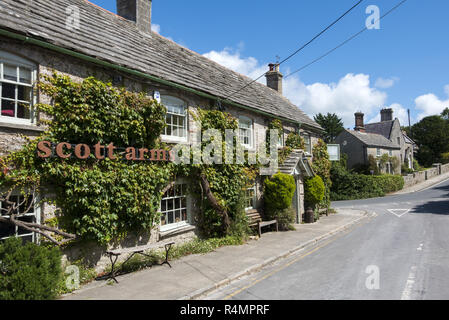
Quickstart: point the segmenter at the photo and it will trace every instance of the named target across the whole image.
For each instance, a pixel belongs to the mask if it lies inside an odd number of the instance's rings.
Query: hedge
[[[58,248],[48,248],[29,242],[25,243],[19,238],[10,238],[0,243],[0,300],[42,300],[55,299],[57,295],[58,285],[62,276],[61,263],[61,253]]]
[[[396,175],[367,175],[351,173],[347,172],[344,168],[340,168],[337,166],[333,166],[332,171],[332,179],[333,183],[331,189],[331,201],[346,200],[353,200],[377,197],[382,197],[389,193],[401,190],[404,186],[404,181],[402,176]]]

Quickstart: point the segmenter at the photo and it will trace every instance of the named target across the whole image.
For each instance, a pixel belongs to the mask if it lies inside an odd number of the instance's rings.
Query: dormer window
[[[33,120],[33,85],[36,80],[36,68],[34,64],[22,58],[7,52],[0,51],[0,121],[15,123],[30,124]]]

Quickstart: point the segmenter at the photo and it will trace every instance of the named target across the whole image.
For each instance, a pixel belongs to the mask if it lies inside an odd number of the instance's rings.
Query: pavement
[[[337,214],[324,215],[317,223],[295,225],[296,231],[280,232],[265,232],[259,240],[251,240],[240,246],[226,246],[204,255],[190,255],[177,260],[171,261],[172,269],[167,266],[159,266],[118,277],[119,284],[108,284],[104,281],[95,281],[62,298],[68,300],[154,300],[197,299],[219,288],[248,275],[256,272],[287,257],[291,256],[309,246],[315,245],[368,219],[372,215],[363,210],[345,209],[339,209]]]

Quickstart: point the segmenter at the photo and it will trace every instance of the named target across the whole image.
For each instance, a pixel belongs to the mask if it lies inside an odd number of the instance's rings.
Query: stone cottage
[[[344,130],[336,139],[336,143],[340,144],[342,154],[347,154],[348,160],[347,164],[350,169],[360,165],[364,165],[368,164],[370,155],[375,158],[378,165],[383,173],[397,174],[401,174],[401,165],[406,164],[408,168],[413,169],[413,157],[416,146],[412,139],[402,130],[400,122],[397,118],[393,119],[393,110],[390,108],[380,110],[381,121],[376,123],[364,124],[364,114],[360,112],[355,113],[355,126],[354,130]],[[382,168],[380,158],[387,153],[389,158],[397,158],[399,165],[395,167],[392,161],[387,162]]]
[[[36,138],[44,129],[38,120],[43,116],[33,111],[33,105],[38,102],[49,102],[47,97],[34,90],[41,75],[50,74],[54,71],[65,74],[78,81],[91,76],[135,92],[145,92],[150,96],[161,100],[168,110],[167,117],[168,126],[161,138],[163,142],[193,144],[196,138],[197,125],[189,113],[199,107],[218,105],[239,120],[241,140],[247,149],[255,149],[265,140],[265,135],[260,134],[261,129],[267,129],[272,120],[281,119],[284,130],[284,138],[291,132],[301,133],[306,142],[306,154],[301,154],[301,159],[308,155],[322,132],[322,128],[282,95],[282,76],[277,65],[271,65],[267,75],[267,86],[257,83],[246,86],[252,80],[214,62],[151,31],[151,0],[117,0],[118,15],[114,14],[84,0],[1,0],[0,8],[0,155],[4,155],[21,147],[23,141],[20,134]],[[183,180],[178,180],[174,191],[162,197],[161,208],[163,222],[159,225],[151,241],[170,238],[187,239],[193,236],[196,230],[194,222],[195,206],[184,191]],[[248,210],[261,208],[262,186],[260,176],[248,192]],[[41,205],[22,219],[41,223],[52,216],[53,208],[47,205]],[[0,225],[0,238],[16,235],[35,241],[37,236],[9,226]],[[291,172],[297,177],[299,186],[302,176],[302,165]],[[168,202],[178,199],[183,207],[174,209]],[[297,195],[297,213],[300,220],[302,199]],[[280,139],[279,146],[283,145],[284,139]],[[30,112],[23,104],[30,106]]]

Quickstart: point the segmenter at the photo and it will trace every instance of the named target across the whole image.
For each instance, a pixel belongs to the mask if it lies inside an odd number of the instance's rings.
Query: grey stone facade
[[[381,122],[368,124],[363,123],[363,113],[355,113],[355,119],[356,125],[355,130],[344,130],[336,139],[336,143],[340,144],[341,152],[349,157],[347,164],[350,169],[360,165],[368,164],[369,156],[373,156],[378,162],[383,155],[387,154],[391,157],[396,157],[399,161],[400,165],[393,169],[391,163],[388,165],[392,168],[387,167],[381,168],[382,172],[387,173],[402,174],[401,165],[405,163],[411,169],[413,165],[413,157],[415,149],[415,144],[402,130],[398,119],[392,120],[393,109],[383,109],[381,112]]]
[[[55,71],[62,74],[70,76],[75,82],[91,76],[106,82],[110,82],[117,86],[122,86],[131,91],[138,92],[144,92],[151,96],[157,91],[163,96],[171,96],[182,100],[191,112],[195,112],[196,108],[214,106],[216,102],[204,96],[183,88],[142,77],[125,72],[58,52],[50,48],[46,48],[2,35],[0,39],[0,52],[5,52],[22,57],[35,65],[37,76],[48,75]],[[0,116],[0,156],[18,149],[23,145],[24,141],[21,134],[35,139],[44,129],[37,120],[45,115],[37,114],[35,120],[27,124],[19,124],[11,123]],[[174,239],[178,242],[186,241],[195,237],[196,231],[194,223],[173,230],[161,231],[159,226],[147,235],[135,235],[116,244],[115,247],[124,247],[144,244],[166,239]],[[254,136],[255,148],[265,141],[265,135],[260,133],[268,128],[271,121],[277,117],[274,113],[271,117],[266,111],[252,108],[240,108],[233,104],[223,103],[224,110],[237,118],[244,116],[252,120]],[[306,125],[300,128],[300,124],[296,119],[303,118],[304,114],[297,108],[298,116],[290,122],[283,118],[284,132],[284,140],[290,132],[299,132],[310,135],[312,145],[316,143],[320,135],[320,127],[308,118]],[[93,245],[88,247],[78,248],[73,248],[67,251],[67,259],[76,259],[82,256],[87,256],[89,260],[100,268],[109,262],[104,254],[105,249]],[[188,135],[185,143],[189,144],[197,142],[198,125],[194,120],[192,116],[188,115]],[[40,213],[40,221],[44,222],[48,219],[54,217],[55,207],[43,203]],[[257,207],[262,207],[263,196],[262,179],[258,178],[256,186]],[[51,103],[50,99],[39,92],[35,92],[35,102]],[[287,101],[282,97],[277,97],[279,93],[273,93],[268,88],[271,101]],[[196,204],[192,203],[191,221],[195,221]],[[140,6],[151,0],[140,0]],[[0,11],[0,22],[5,13]],[[258,92],[244,93],[249,96]],[[303,196],[302,188],[299,195]],[[231,70],[226,71],[232,75]],[[245,99],[239,98],[241,102]]]

